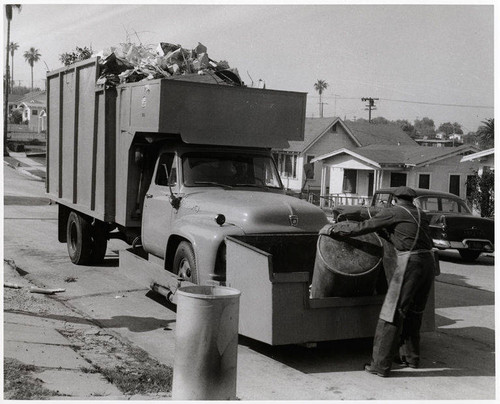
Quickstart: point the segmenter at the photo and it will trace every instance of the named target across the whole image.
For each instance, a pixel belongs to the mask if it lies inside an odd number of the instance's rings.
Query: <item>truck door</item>
[[[173,209],[170,200],[169,178],[173,192],[177,189],[177,175],[175,153],[171,152],[165,152],[160,155],[158,161],[151,185],[146,193],[143,210],[142,225],[142,243],[146,251],[164,259],[168,237],[170,232]]]

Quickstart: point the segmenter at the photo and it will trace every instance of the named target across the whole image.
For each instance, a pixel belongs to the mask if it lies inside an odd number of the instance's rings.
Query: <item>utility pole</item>
[[[365,106],[368,107],[364,109],[367,110],[369,111],[369,121],[371,124],[371,112],[372,110],[376,110],[375,103],[376,100],[379,100],[379,98],[377,98],[365,97],[360,100],[364,101],[368,101],[368,105]]]

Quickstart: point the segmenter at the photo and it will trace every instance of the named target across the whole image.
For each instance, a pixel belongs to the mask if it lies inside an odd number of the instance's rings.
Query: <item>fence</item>
[[[326,208],[332,208],[339,205],[367,205],[371,202],[372,196],[348,196],[344,194],[334,194],[320,195],[319,191],[313,192],[315,191],[294,192],[289,190],[287,194],[296,197],[300,199],[304,199],[313,204],[318,205],[322,205]]]

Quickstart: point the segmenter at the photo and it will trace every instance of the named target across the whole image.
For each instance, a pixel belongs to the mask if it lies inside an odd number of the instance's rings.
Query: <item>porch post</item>
[[[326,193],[327,170],[330,168],[324,164],[322,164],[321,180],[320,193],[320,207],[324,207],[326,202],[324,198],[321,198],[322,195],[323,197]]]

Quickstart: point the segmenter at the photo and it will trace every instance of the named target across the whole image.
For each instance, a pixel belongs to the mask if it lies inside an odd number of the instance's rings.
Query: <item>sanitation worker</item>
[[[396,189],[393,195],[394,206],[385,207],[370,219],[360,222],[341,222],[325,227],[319,232],[333,237],[344,236],[356,236],[372,232],[376,232],[394,246],[397,256],[393,273],[388,276],[388,290],[379,317],[374,338],[371,363],[365,364],[364,371],[384,377],[389,375],[394,360],[414,368],[419,367],[419,354],[420,330],[423,313],[433,281],[435,264],[432,248],[433,244],[429,232],[429,222],[426,214],[412,203],[417,193],[409,187],[403,186]]]

